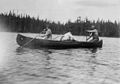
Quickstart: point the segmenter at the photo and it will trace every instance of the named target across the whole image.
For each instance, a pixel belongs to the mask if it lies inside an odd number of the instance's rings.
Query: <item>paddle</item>
[[[86,43],[90,38],[89,36],[87,39],[87,34],[89,34],[93,32],[92,30],[85,30],[86,34]]]
[[[31,42],[35,39],[36,39],[36,37],[40,36],[40,35],[43,31],[38,35],[37,35],[32,39],[24,44],[25,45],[20,46],[20,48],[22,48]]]
[[[87,34],[86,36],[86,43],[87,41]]]
[[[86,43],[88,39],[87,36],[87,31],[85,31],[86,41]]]
[[[91,32],[87,32],[89,33],[89,36],[88,39],[86,34],[86,42],[91,38],[92,34]]]
[[[25,45],[20,46],[20,48],[22,48],[34,40],[38,35],[36,36],[32,39],[24,44]]]

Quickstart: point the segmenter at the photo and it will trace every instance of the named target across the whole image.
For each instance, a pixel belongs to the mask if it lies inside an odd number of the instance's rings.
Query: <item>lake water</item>
[[[72,49],[59,50],[49,49],[35,49],[23,48],[19,50],[18,47],[19,47],[17,43],[16,44],[16,39],[17,33],[2,33],[1,31],[0,36],[1,40],[0,41],[0,84],[120,84],[120,38],[106,38],[101,37],[102,40],[103,38],[104,43],[102,48],[94,49],[84,49],[86,48]],[[77,41],[78,40],[85,40],[85,37],[76,36]],[[24,35],[33,37],[37,34],[25,34]],[[55,39],[59,39],[59,36],[58,38]],[[56,35],[53,36],[56,37]]]

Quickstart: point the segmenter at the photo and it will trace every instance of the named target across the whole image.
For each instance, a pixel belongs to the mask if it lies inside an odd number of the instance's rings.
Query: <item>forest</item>
[[[1,27],[5,28],[2,30],[6,30],[8,32],[13,32],[30,33],[40,33],[48,24],[51,29],[53,34],[63,34],[67,31],[71,31],[73,35],[86,35],[86,30],[90,28],[92,24],[93,26],[94,24],[97,29],[98,29],[99,35],[99,36],[106,37],[120,37],[120,23],[116,21],[112,22],[113,21],[107,20],[108,21],[98,19],[97,21],[93,20],[90,20],[86,17],[85,19],[81,19],[81,16],[80,16],[73,22],[69,20],[65,23],[50,21],[46,19],[45,20],[41,19],[38,17],[36,18],[26,14],[27,15],[17,14],[15,13],[10,11],[9,13],[0,13],[0,27]]]

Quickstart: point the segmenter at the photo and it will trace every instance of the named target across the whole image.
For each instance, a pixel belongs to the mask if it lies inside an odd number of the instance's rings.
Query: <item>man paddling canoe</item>
[[[51,40],[52,38],[52,32],[50,28],[49,29],[48,24],[45,29],[43,31],[45,34],[41,37],[44,37],[44,39]]]
[[[89,38],[87,38],[88,41],[91,37],[92,39],[88,42],[95,42],[99,41],[99,38],[98,31],[95,27],[94,25],[91,26],[91,30],[88,30],[86,31],[90,33]]]

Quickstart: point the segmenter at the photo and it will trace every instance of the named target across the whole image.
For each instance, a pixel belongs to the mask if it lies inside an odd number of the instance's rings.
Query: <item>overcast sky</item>
[[[64,22],[68,20],[69,18],[72,21],[76,20],[77,17],[80,16],[83,18],[88,17],[90,19],[91,19],[95,20],[99,18],[104,20],[108,20],[108,19],[112,21],[117,20],[117,22],[120,18],[120,0],[0,0],[0,12],[9,12],[11,10],[15,10],[16,14],[18,10],[18,13],[27,14],[32,15],[30,16],[35,16],[35,17],[39,16],[40,19],[46,19],[53,21],[59,21]]]

